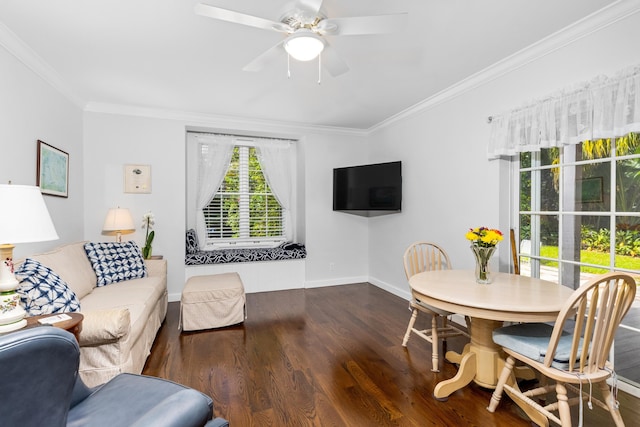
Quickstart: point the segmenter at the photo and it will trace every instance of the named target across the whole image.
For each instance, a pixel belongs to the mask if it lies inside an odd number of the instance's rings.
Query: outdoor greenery
[[[566,155],[564,163],[574,161],[580,164],[564,166],[560,164],[560,148],[545,148],[539,152],[541,169],[539,175],[540,200],[535,209],[544,213],[538,215],[540,227],[541,256],[558,260],[559,226],[561,219],[565,228],[573,226],[580,235],[580,258],[571,260],[610,267],[611,235],[611,220],[609,215],[589,215],[589,212],[606,213],[614,210],[619,213],[615,218],[615,267],[640,271],[640,217],[632,215],[640,211],[640,135],[632,133],[615,140],[616,153],[615,168],[615,194],[611,195],[612,143],[610,139],[587,141],[575,146],[575,153],[571,147],[564,148]],[[520,180],[520,212],[532,211],[532,171],[526,169],[532,166],[533,153],[521,153],[520,158],[521,167]],[[531,228],[532,214],[524,213],[520,215],[520,240],[531,240]],[[560,178],[562,174],[566,181],[564,188],[564,211],[575,211],[587,214],[558,215],[560,208]],[[580,271],[600,273],[606,270],[583,266]],[[543,260],[541,264],[557,266],[557,262]]]
[[[609,252],[610,248],[610,229],[592,230],[584,226],[582,228],[582,249],[590,251]],[[619,255],[627,255],[633,257],[640,257],[640,231],[636,230],[618,230],[616,233],[616,242],[615,253]]]
[[[271,237],[278,237],[282,235],[282,209],[276,198],[272,193],[261,167],[257,151],[254,147],[241,147],[235,146],[228,169],[220,189],[205,211],[205,217],[209,236],[214,238]]]
[[[600,268],[588,266],[581,266],[581,272],[596,274],[601,274],[609,271],[609,253],[581,250],[580,255],[580,262],[587,264],[608,266],[605,268]],[[615,262],[615,266],[618,268],[632,270],[640,270],[640,258],[636,257],[620,255],[616,255]],[[542,246],[540,252],[541,257],[553,259],[558,259],[558,246]],[[542,265],[558,268],[558,262],[545,259],[540,261]],[[522,259],[527,262],[527,257]]]

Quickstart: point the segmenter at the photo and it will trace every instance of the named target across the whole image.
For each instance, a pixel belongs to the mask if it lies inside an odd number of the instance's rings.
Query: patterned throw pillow
[[[186,250],[187,254],[194,254],[198,252],[199,248],[197,235],[195,230],[193,229],[189,229],[186,233]]]
[[[15,275],[20,279],[20,284],[16,291],[20,295],[22,305],[29,316],[34,316],[38,315],[80,311],[80,303],[76,295],[60,277],[49,268],[32,259],[27,258],[21,266],[15,271]]]
[[[84,248],[88,258],[97,276],[97,286],[99,287],[114,283],[133,279],[142,278],[147,276],[147,269],[139,247],[135,242],[128,241],[126,242],[94,242],[85,243]]]

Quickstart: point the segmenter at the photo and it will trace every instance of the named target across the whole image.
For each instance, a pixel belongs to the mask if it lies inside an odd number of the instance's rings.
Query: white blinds
[[[599,77],[588,83],[565,89],[554,95],[499,116],[492,117],[490,138],[488,152],[489,158],[514,155],[521,152],[536,151],[545,148],[580,143],[581,141],[624,136],[630,132],[640,132],[640,65],[618,73],[615,77]]]

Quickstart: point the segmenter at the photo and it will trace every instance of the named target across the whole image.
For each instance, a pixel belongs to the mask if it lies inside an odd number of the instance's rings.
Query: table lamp
[[[122,234],[129,234],[135,232],[135,227],[133,219],[128,209],[119,207],[115,208],[109,209],[103,225],[103,234],[110,235],[116,235],[116,241],[120,243]]]
[[[20,304],[20,295],[14,290],[20,285],[14,275],[13,254],[14,244],[55,240],[59,238],[57,234],[46,206],[39,187],[7,184],[0,186],[0,226],[0,333],[16,330],[25,326],[27,322],[24,318],[26,313]]]

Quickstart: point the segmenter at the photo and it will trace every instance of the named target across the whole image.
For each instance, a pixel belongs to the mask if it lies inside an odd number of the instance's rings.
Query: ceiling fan
[[[332,48],[325,36],[364,35],[392,33],[399,31],[405,27],[407,19],[407,13],[401,13],[384,15],[331,18],[324,16],[320,11],[324,0],[297,0],[294,8],[282,15],[279,22],[201,3],[195,5],[195,12],[199,15],[225,21],[278,32],[286,34],[286,38],[260,55],[245,66],[243,71],[259,71],[274,58],[282,54],[283,48],[289,56],[300,61],[308,61],[317,57],[322,53],[321,59],[322,65],[334,77],[349,71],[349,67],[336,51]]]

